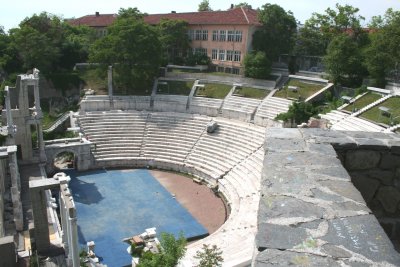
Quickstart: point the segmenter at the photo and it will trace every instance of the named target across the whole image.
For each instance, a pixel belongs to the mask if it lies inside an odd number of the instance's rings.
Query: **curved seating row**
[[[259,201],[259,194],[262,165],[264,153],[263,147],[265,128],[223,118],[211,118],[199,115],[176,113],[139,112],[109,111],[111,112],[92,112],[80,115],[78,119],[82,130],[96,146],[94,157],[94,165],[98,167],[104,164],[108,166],[119,166],[131,163],[131,166],[142,167],[149,165],[159,168],[169,168],[190,173],[218,186],[218,190],[223,194],[229,206],[231,212],[227,220],[218,230],[207,237],[189,245],[186,256],[182,263],[188,262],[191,267],[194,263],[192,257],[203,244],[217,245],[223,252],[224,266],[233,266],[245,264],[249,264],[253,254]],[[219,126],[214,133],[209,133],[205,130],[207,123],[212,120],[216,120]]]

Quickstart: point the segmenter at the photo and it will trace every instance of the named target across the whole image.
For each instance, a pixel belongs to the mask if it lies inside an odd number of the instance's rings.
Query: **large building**
[[[211,58],[212,62],[216,67],[216,71],[238,74],[240,74],[242,69],[244,56],[252,49],[252,37],[257,28],[261,26],[257,16],[257,10],[242,7],[238,7],[223,11],[211,11],[180,13],[173,12],[166,14],[152,14],[144,17],[145,22],[154,25],[158,24],[163,19],[178,19],[186,21],[189,25],[188,34],[190,41],[191,52],[196,52],[204,54]],[[96,11],[95,15],[89,15],[70,21],[71,25],[87,25],[96,29],[100,34],[106,34],[106,27],[113,22],[116,16],[111,14],[100,14]]]

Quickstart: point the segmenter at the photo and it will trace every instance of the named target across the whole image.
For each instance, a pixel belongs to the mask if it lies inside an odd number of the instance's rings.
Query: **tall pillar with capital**
[[[113,68],[111,64],[108,68],[108,94],[110,102],[110,108],[113,108],[113,77]]]

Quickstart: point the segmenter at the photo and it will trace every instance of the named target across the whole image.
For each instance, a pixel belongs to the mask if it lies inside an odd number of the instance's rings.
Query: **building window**
[[[194,40],[195,36],[194,30],[188,30],[188,37],[190,41],[193,40]]]
[[[229,61],[233,61],[233,51],[231,50],[227,50],[226,53],[226,60]]]
[[[196,30],[195,33],[195,40],[201,40],[202,38],[202,30]]]
[[[212,41],[218,41],[218,30],[213,30],[212,35]]]
[[[208,56],[207,55],[207,49],[205,48],[195,48],[194,51],[195,54],[199,54]]]
[[[219,41],[226,41],[226,31],[224,30],[220,30],[219,33]]]
[[[228,67],[226,68],[225,69],[225,73],[231,73],[232,69]]]
[[[212,60],[217,60],[218,58],[218,50],[216,49],[212,49]]]
[[[219,50],[219,60],[224,61],[225,59],[225,50]]]
[[[202,33],[202,40],[208,40],[208,30],[203,30]]]
[[[240,74],[240,69],[238,68],[232,68],[232,73],[238,75]]]
[[[235,42],[242,42],[242,31],[236,31],[235,34]]]
[[[234,39],[235,33],[235,31],[231,30],[227,32],[228,34],[227,33],[227,38],[228,42],[233,42],[235,38]]]
[[[234,51],[234,61],[236,62],[240,62],[241,60],[241,51]]]
[[[224,67],[217,67],[217,72],[224,72]]]

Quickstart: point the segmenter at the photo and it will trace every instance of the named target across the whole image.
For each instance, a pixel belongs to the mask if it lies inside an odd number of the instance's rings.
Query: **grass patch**
[[[383,123],[388,125],[392,125],[399,124],[400,122],[400,97],[392,97],[380,104],[361,114],[361,117],[374,121],[378,123]],[[390,116],[386,115],[381,115],[381,110],[380,112],[379,107],[385,107],[389,108],[391,113],[392,121],[391,120]]]
[[[299,99],[299,97],[304,100],[323,88],[324,87],[323,85],[308,83],[297,80],[290,80],[288,84],[281,90],[277,91],[274,95],[275,97],[286,98]],[[289,91],[287,86],[296,86],[299,88],[298,92]]]
[[[204,85],[206,86],[203,88],[198,88],[196,92],[196,96],[202,96],[210,98],[214,98],[221,99],[225,98],[227,94],[228,94],[232,87],[231,85],[219,84],[213,83],[209,83]]]
[[[185,95],[185,96],[189,95],[194,83],[193,81],[166,81],[160,80],[158,86],[157,90],[157,94],[162,94],[181,95]],[[166,84],[160,84],[160,82],[163,83],[168,83]]]
[[[248,98],[262,99],[266,97],[270,92],[269,90],[266,90],[248,87],[243,87],[239,88],[236,88],[234,92],[234,94],[235,94]]]
[[[95,91],[96,95],[104,95],[108,94],[107,87],[107,72],[97,68],[89,68],[84,70],[80,70],[79,73],[80,78],[84,81],[86,89],[87,88],[89,88]]]
[[[354,105],[354,109],[354,110],[358,110],[366,106],[367,105],[372,103],[381,98],[381,95],[374,93],[371,92],[358,99],[354,102],[354,104],[355,105],[351,104],[345,107],[344,110],[352,112]]]

